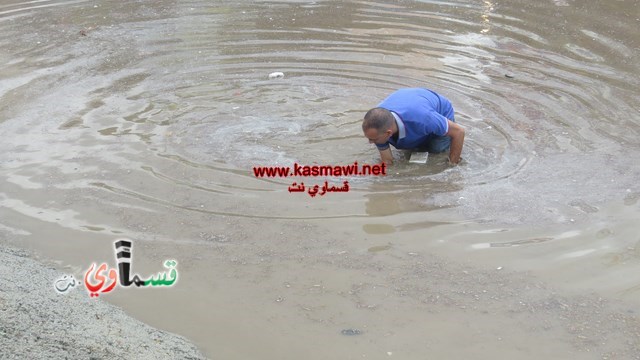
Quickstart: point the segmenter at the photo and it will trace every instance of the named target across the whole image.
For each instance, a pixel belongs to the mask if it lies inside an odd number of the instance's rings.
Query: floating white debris
[[[274,72],[270,74],[269,75],[269,79],[277,79],[284,78],[284,73],[282,72]]]
[[[426,161],[427,163],[429,153],[427,152],[412,152],[410,156],[410,157],[409,163],[426,164]]]

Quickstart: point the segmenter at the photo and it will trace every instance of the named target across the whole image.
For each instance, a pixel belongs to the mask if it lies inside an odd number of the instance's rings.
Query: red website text
[[[359,165],[356,161],[353,164],[340,166],[322,165],[300,165],[295,163],[293,167],[252,167],[255,177],[312,177],[349,176],[382,176],[386,175],[386,164],[384,163],[371,165],[367,164]]]

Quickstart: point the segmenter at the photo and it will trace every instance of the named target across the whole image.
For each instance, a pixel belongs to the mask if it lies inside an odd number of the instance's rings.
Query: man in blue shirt
[[[464,128],[455,123],[453,107],[448,99],[430,90],[421,88],[408,88],[398,90],[390,95],[377,106],[366,113],[362,126],[365,135],[371,143],[375,143],[380,153],[382,161],[390,165],[394,162],[389,144],[398,149],[408,149],[433,152],[443,152],[449,149],[449,162],[456,165],[460,160],[465,135]]]

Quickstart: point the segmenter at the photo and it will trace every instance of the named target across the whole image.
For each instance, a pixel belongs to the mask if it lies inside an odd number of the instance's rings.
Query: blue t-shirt
[[[430,90],[422,88],[408,88],[395,91],[377,106],[392,111],[398,124],[399,132],[397,142],[392,136],[387,144],[375,145],[381,150],[388,148],[390,144],[399,149],[413,149],[426,147],[428,140],[434,136],[444,136],[448,131],[448,119],[454,119],[454,110],[449,100],[442,96]]]

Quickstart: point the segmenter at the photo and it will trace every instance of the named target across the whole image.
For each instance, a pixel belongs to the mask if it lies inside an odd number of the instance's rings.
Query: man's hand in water
[[[450,164],[458,164],[461,159],[461,154],[464,141],[465,134],[465,130],[459,125],[452,121],[448,120],[449,129],[445,136],[451,137],[449,160]]]
[[[382,162],[386,163],[388,165],[392,165],[393,163],[393,156],[390,147],[387,147],[387,149],[381,150],[379,150]]]

